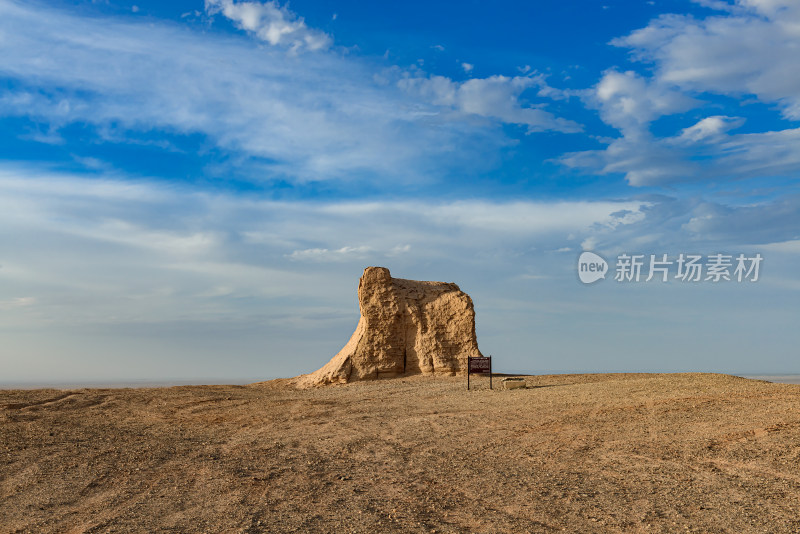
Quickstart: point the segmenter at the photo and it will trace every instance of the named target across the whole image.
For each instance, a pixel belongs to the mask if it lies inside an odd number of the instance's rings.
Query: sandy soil
[[[800,387],[709,374],[627,375],[567,375],[527,377],[529,390],[486,390],[487,378],[477,378],[479,390],[466,392],[464,378],[407,378],[297,391],[278,381],[249,386],[200,386],[167,388],[0,391],[0,532],[687,532],[800,532]]]

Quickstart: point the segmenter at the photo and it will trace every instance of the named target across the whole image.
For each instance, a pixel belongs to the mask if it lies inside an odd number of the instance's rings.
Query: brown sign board
[[[490,386],[490,390],[492,387],[492,369],[491,356],[487,357],[468,357],[467,381],[468,391],[470,387],[470,374],[489,374]]]
[[[488,357],[470,357],[469,360],[469,374],[487,374],[491,373],[491,359]]]

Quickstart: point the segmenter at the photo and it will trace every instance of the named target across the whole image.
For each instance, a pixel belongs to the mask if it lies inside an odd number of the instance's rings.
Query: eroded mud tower
[[[296,384],[305,387],[410,374],[466,374],[467,356],[480,356],[475,331],[475,315],[472,300],[453,283],[420,281],[392,278],[388,269],[381,267],[367,267],[360,279],[358,293],[361,316],[355,331],[346,345],[325,366],[313,373],[299,377]]]

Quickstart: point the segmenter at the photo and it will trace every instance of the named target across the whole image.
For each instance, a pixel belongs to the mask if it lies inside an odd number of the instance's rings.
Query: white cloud
[[[791,241],[800,238],[800,197],[796,195],[788,195],[773,201],[741,206],[728,206],[705,202],[697,203],[685,217],[689,219],[682,226],[681,230],[690,237],[709,241],[729,241],[734,239],[743,244],[759,245],[780,241]]]
[[[784,253],[796,254],[800,254],[800,239],[795,239],[791,240],[764,244],[757,247],[762,250],[772,251]]]
[[[34,306],[36,303],[36,299],[33,297],[18,297],[5,300],[0,300],[0,310],[12,310],[20,308],[24,308]]]
[[[474,68],[474,65],[466,62],[461,62],[461,66],[465,73],[469,74]]]
[[[448,264],[457,257],[463,265],[494,263],[498,254],[520,257],[536,242],[545,250],[554,250],[574,241],[603,229],[634,224],[645,203],[640,201],[596,202],[504,202],[474,201],[452,202],[385,201],[367,202],[277,202],[245,196],[205,193],[143,181],[79,177],[17,167],[0,171],[0,238],[5,245],[0,254],[5,289],[0,294],[4,308],[32,301],[49,321],[94,323],[169,320],[177,314],[185,320],[208,320],[238,304],[236,299],[249,296],[261,299],[315,294],[325,282],[311,280],[327,268],[361,269],[366,262],[412,266],[433,261]],[[71,308],[74,301],[82,301],[79,313]],[[15,301],[23,297],[35,300]]]
[[[0,74],[17,82],[0,89],[0,115],[28,117],[46,127],[38,136],[51,142],[63,142],[58,131],[78,122],[103,142],[126,143],[135,137],[199,135],[206,149],[219,149],[229,157],[224,167],[209,170],[225,176],[242,172],[247,179],[276,179],[300,182],[337,179],[355,182],[379,176],[394,183],[435,180],[441,173],[462,169],[466,172],[490,166],[495,150],[510,141],[497,125],[478,123],[461,114],[452,113],[449,103],[438,104],[374,80],[374,65],[331,49],[299,54],[286,53],[293,40],[278,46],[260,47],[245,38],[193,31],[190,27],[118,19],[81,17],[49,6],[2,0],[0,4],[0,34],[4,35],[4,52],[0,57]],[[219,3],[218,9],[232,8],[244,25],[260,28],[279,19],[264,13],[276,11],[296,28],[301,28],[285,9],[263,4]],[[295,39],[309,35],[307,29],[285,35]],[[547,115],[545,123],[560,128],[559,122]],[[255,13],[241,12],[249,4]],[[520,113],[544,114],[536,109]],[[307,49],[314,40],[302,40]]]
[[[592,251],[596,249],[598,245],[598,236],[591,236],[583,240],[580,246],[582,250],[587,251]]]
[[[407,253],[411,250],[411,245],[407,244],[403,245],[397,245],[388,251],[386,254],[387,257],[394,257],[403,255]]]
[[[296,250],[287,256],[292,260],[322,262],[362,260],[366,258],[368,253],[373,250],[367,246],[345,246],[338,249],[332,250],[325,248],[314,248],[302,250]]]
[[[800,137],[796,128],[746,133],[731,133],[745,123],[745,118],[719,115],[714,93],[739,99],[751,94],[764,102],[777,105],[784,118],[800,119],[800,72],[795,67],[795,50],[800,48],[800,4],[773,0],[741,0],[734,5],[705,2],[706,7],[723,10],[723,14],[702,19],[679,15],[663,15],[644,27],[612,42],[617,45],[631,48],[634,58],[653,65],[653,75],[649,77],[629,71],[608,70],[593,90],[579,93],[589,105],[598,109],[602,120],[622,132],[620,138],[605,141],[607,148],[566,154],[559,159],[567,166],[601,174],[623,173],[630,184],[636,186],[666,185],[678,182],[717,181],[790,176],[800,172]],[[712,110],[693,124],[671,133],[654,135],[651,128],[654,120],[702,107]]]
[[[677,182],[687,182],[697,180],[701,174],[696,163],[681,157],[685,154],[676,153],[675,149],[665,143],[654,139],[645,133],[630,138],[624,137],[611,141],[605,149],[578,152],[565,154],[558,160],[565,166],[602,175],[616,173],[622,173],[631,186],[645,186],[662,185]]]
[[[639,201],[616,202],[604,201],[578,201],[545,203],[527,202],[513,202],[495,203],[480,201],[464,202],[429,207],[429,217],[443,225],[452,225],[511,235],[519,235],[546,234],[552,232],[568,233],[573,230],[586,230],[595,225],[611,226],[637,221],[635,217],[624,219],[617,217],[618,213],[639,213],[645,202]]]
[[[206,11],[210,14],[222,13],[226,17],[232,20],[239,28],[252,33],[262,40],[276,46],[285,46],[295,52],[303,50],[315,51],[328,48],[332,43],[332,38],[323,32],[309,28],[301,18],[276,2],[272,1],[262,3],[258,2],[236,2],[232,0],[205,0]]]
[[[609,69],[592,91],[587,94],[586,100],[592,105],[599,108],[601,116],[605,122],[618,128],[627,136],[638,135],[655,119],[662,116],[690,109],[697,105],[697,101],[668,86],[650,81],[631,71],[621,72]]]
[[[744,119],[734,117],[718,116],[711,116],[703,119],[693,125],[682,130],[679,136],[680,139],[692,142],[704,141],[712,138],[716,138],[722,133],[740,126],[744,123]]]
[[[611,141],[605,149],[566,154],[560,160],[565,166],[602,174],[623,173],[629,184],[635,186],[655,186],[675,183],[720,180],[739,180],[762,177],[791,176],[800,171],[800,128],[744,134],[730,134],[725,131],[742,125],[742,119],[715,116],[706,118],[670,137],[656,138],[647,133],[622,137]]]
[[[524,105],[521,97],[523,92],[539,85],[539,78],[527,76],[510,77],[497,75],[486,78],[474,78],[460,83],[443,76],[412,76],[404,72],[405,76],[398,81],[398,86],[408,93],[421,96],[438,106],[449,106],[461,113],[494,119],[510,124],[526,125],[529,132],[552,130],[569,133],[581,132],[582,127],[576,122],[558,117],[542,108],[543,104]]]
[[[800,172],[800,128],[768,132],[733,135],[720,139],[717,165],[730,175],[738,177],[780,176],[790,176]]]
[[[721,11],[726,11],[730,12],[735,10],[735,6],[731,4],[726,0],[691,0],[695,3],[704,7]],[[655,3],[650,0],[649,4],[653,5]]]
[[[734,95],[753,94],[763,101],[780,105],[785,117],[793,119],[800,119],[800,73],[796,67],[796,51],[800,43],[800,4],[794,1],[762,0],[739,0],[733,13],[699,20],[688,16],[666,15],[654,20],[648,26],[614,42],[618,45],[631,48],[638,59],[656,63],[656,78],[659,82],[677,85],[686,90]]]

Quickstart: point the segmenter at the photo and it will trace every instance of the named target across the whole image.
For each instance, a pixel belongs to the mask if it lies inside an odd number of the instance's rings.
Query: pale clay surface
[[[482,356],[478,348],[475,330],[475,314],[471,298],[454,283],[420,281],[392,278],[388,269],[381,267],[367,267],[360,280],[358,290],[361,317],[355,331],[346,345],[325,366],[313,373],[298,377],[296,386],[307,387],[410,374],[433,374],[458,375],[465,374],[468,356]]]

